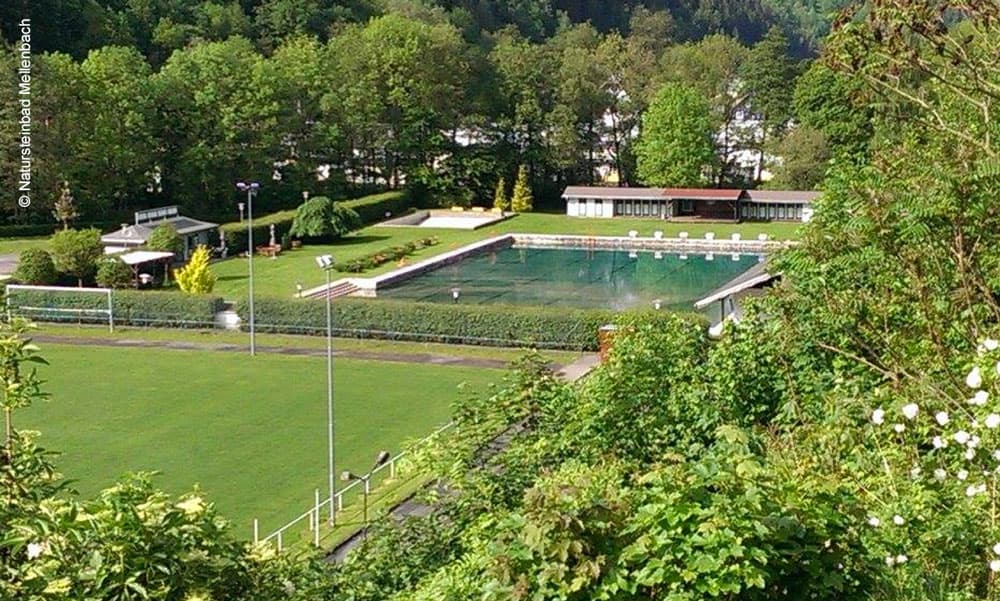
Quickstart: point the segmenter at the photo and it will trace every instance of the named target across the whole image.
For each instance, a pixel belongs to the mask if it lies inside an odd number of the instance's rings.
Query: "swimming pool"
[[[442,303],[505,304],[623,310],[659,306],[664,309],[691,311],[696,300],[755,265],[763,256],[756,254],[691,253],[641,251],[511,247],[475,254],[379,289],[378,297]]]

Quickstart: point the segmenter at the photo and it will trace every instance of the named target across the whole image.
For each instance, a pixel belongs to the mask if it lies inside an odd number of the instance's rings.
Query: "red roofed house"
[[[727,221],[734,222],[743,220],[766,221],[808,221],[812,215],[812,203],[819,193],[806,191],[773,191],[725,189],[643,188],[588,186],[568,186],[562,196],[567,201],[567,216],[598,218],[627,217],[645,217],[684,221]]]

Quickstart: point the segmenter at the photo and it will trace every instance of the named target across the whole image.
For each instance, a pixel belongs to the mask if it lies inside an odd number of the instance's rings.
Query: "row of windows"
[[[802,206],[798,205],[763,203],[756,204],[742,205],[741,210],[741,216],[745,219],[780,220],[791,220],[800,221],[802,217]]]

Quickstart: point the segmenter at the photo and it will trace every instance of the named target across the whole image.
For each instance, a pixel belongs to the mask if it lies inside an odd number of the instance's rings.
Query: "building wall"
[[[614,216],[614,201],[610,200],[592,199],[571,199],[567,199],[567,216],[575,217],[594,218],[609,218]]]

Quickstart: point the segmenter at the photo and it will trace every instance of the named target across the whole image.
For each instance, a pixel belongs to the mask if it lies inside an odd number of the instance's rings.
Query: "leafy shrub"
[[[600,326],[615,321],[616,313],[606,310],[568,309],[556,312],[544,308],[495,305],[448,304],[352,298],[338,298],[333,303],[333,324],[337,335],[349,337],[469,343],[488,346],[525,346],[593,350],[597,348],[597,332]],[[258,331],[266,332],[326,335],[325,302],[313,299],[260,298],[255,300],[255,323]],[[649,318],[656,323],[672,318],[665,312],[649,313]],[[245,322],[248,316],[246,301],[240,301],[237,310]],[[703,324],[702,317],[684,317]]]
[[[369,224],[384,220],[387,212],[393,215],[404,213],[415,203],[407,192],[399,191],[392,191],[341,202],[344,206],[355,211],[365,224]]]
[[[171,223],[162,223],[153,230],[146,245],[150,250],[167,252],[171,252],[177,255],[181,255],[183,248],[183,242],[177,231]]]
[[[84,280],[92,278],[96,271],[98,259],[103,256],[104,251],[101,243],[99,230],[95,228],[81,230],[70,229],[60,231],[53,235],[51,241],[52,255],[56,269],[63,273],[76,277],[81,287]]]
[[[360,228],[362,223],[357,213],[351,209],[344,206],[344,203],[336,203],[325,197],[315,197],[305,202],[297,208],[290,234],[302,238],[304,237],[334,239],[345,235],[351,231]]]
[[[412,254],[418,250],[439,244],[439,240],[435,237],[429,237],[408,242],[402,245],[379,250],[347,262],[334,264],[334,268],[339,272],[360,273],[377,267],[391,261],[397,261]]]
[[[50,223],[42,224],[8,225],[0,226],[0,238],[16,238],[49,236],[62,229],[60,224]],[[77,224],[77,228],[96,228],[103,231],[116,229],[121,224],[116,221],[103,221],[101,222],[94,222]]]
[[[210,293],[213,289],[217,278],[211,271],[209,265],[209,249],[203,245],[196,249],[187,265],[176,272],[176,280],[181,290],[190,294],[203,294]]]
[[[31,285],[51,285],[57,281],[58,275],[52,257],[46,250],[39,248],[34,248],[23,251],[20,255],[19,262],[13,277],[18,282]]]
[[[223,298],[207,295],[190,295],[172,291],[148,291],[122,290],[113,292],[112,302],[115,323],[123,325],[192,328],[214,326],[214,315],[224,308]],[[20,290],[11,296],[11,309],[16,315],[20,306],[43,307],[51,309],[107,309],[107,300],[105,296],[75,292],[74,288],[69,287],[59,294],[27,290]],[[26,310],[20,312],[38,321],[105,323],[106,318],[98,314],[88,315],[69,311],[63,312],[53,310],[36,313]]]
[[[118,257],[107,257],[99,261],[95,280],[99,286],[109,288],[125,288],[131,285],[133,278],[133,274],[131,268],[127,265]]]

